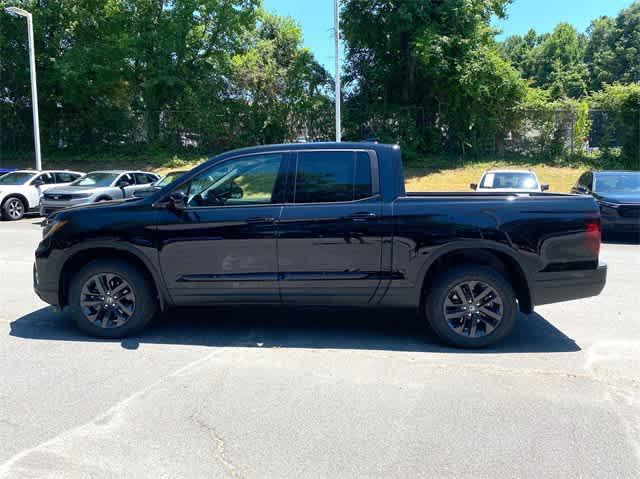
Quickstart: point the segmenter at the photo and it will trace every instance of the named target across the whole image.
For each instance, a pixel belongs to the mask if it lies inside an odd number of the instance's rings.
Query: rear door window
[[[364,152],[357,152],[355,160],[354,200],[363,199],[372,196],[372,185],[371,162],[369,155]]]
[[[143,173],[133,173],[134,178],[135,176],[136,184],[140,185],[149,184],[153,182],[153,181],[148,178],[151,178],[147,175]]]
[[[135,185],[135,181],[132,175],[130,174],[124,174],[119,178],[118,183],[122,182],[126,182],[130,184],[128,185]]]
[[[66,172],[57,172],[53,175],[55,175],[55,182],[58,183],[69,183],[73,181],[79,177],[80,176],[76,175]]]
[[[322,203],[351,201],[366,198],[372,195],[371,163],[368,155],[364,152],[342,151],[333,152],[327,151],[311,151],[298,154],[296,169],[296,178],[294,190],[294,203]]]
[[[55,179],[53,174],[51,173],[43,173],[36,178],[44,183],[42,184],[53,184],[55,183]]]

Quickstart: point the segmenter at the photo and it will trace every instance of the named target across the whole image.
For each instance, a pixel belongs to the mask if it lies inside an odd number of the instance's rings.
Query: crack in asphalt
[[[621,375],[620,370],[603,368],[603,372],[606,376],[591,368],[587,368],[583,367],[583,370],[587,369],[587,372],[581,372],[580,370],[566,371],[555,369],[544,369],[529,367],[518,368],[485,363],[477,363],[465,362],[464,365],[449,363],[442,363],[436,364],[431,362],[431,358],[419,358],[423,361],[429,361],[428,367],[439,370],[452,369],[463,371],[484,372],[488,374],[511,375],[528,375],[553,376],[573,378],[594,382],[608,386],[615,387],[625,387],[631,391],[640,393],[640,378]],[[378,353],[374,358],[381,359],[392,359],[396,360],[401,359],[407,362],[416,362],[417,357],[413,356],[409,357],[405,356],[390,355],[380,356]],[[362,350],[354,350],[350,352],[367,357],[373,357],[374,351]]]
[[[603,399],[617,406],[613,408],[624,426],[628,442],[633,446],[636,456],[640,461],[640,447],[637,436],[640,429],[635,412],[638,406],[640,395],[640,382],[634,378],[610,376],[613,371],[606,369],[596,371],[593,367],[594,361],[587,361],[589,367],[585,367],[584,372],[571,372],[559,370],[528,368],[517,368],[486,364],[467,363],[463,365],[447,363],[436,363],[431,360],[431,356],[387,354],[380,355],[378,351],[356,350],[335,350],[342,353],[355,354],[361,357],[384,361],[386,359],[402,360],[416,364],[428,362],[425,366],[434,371],[440,370],[447,371],[454,370],[479,372],[484,374],[524,376],[529,375],[574,378],[581,381],[595,382],[607,386],[608,394]],[[35,446],[19,452],[0,465],[0,477],[6,477],[9,473],[18,471],[27,472],[29,467],[20,468],[20,462],[33,453],[64,444],[73,435],[91,435],[95,429],[116,424],[126,412],[131,403],[172,378],[180,376],[214,357],[229,351],[237,352],[239,348],[220,348],[169,373],[117,403],[85,424],[63,431],[54,437]],[[225,442],[212,425],[205,420],[198,410],[190,418],[197,426],[207,431],[215,444],[214,454],[218,462],[234,477],[242,477],[238,469],[229,458]],[[248,339],[255,339],[256,334],[250,334]],[[265,351],[283,351],[269,348]],[[587,358],[594,358],[586,351]],[[254,352],[256,348],[248,348]]]
[[[0,464],[0,479],[8,476],[19,462],[31,454],[55,445],[60,442],[65,443],[72,435],[77,434],[81,436],[90,436],[95,429],[104,427],[115,422],[124,413],[131,403],[162,384],[168,380],[181,375],[202,364],[221,352],[221,350],[210,353],[181,367],[174,371],[163,376],[147,386],[137,391],[87,422],[75,427],[61,432],[55,436],[30,448],[25,449],[15,454],[7,460]]]
[[[216,431],[215,428],[208,423],[196,413],[189,417],[191,421],[201,428],[207,431],[216,444],[216,450],[214,454],[216,458],[225,468],[231,475],[233,477],[240,478],[244,477],[239,473],[238,469],[227,457],[224,440],[219,435]]]

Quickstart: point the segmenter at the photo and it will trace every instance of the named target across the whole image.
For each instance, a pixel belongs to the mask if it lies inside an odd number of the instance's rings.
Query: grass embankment
[[[205,155],[198,153],[188,153],[182,152],[177,154],[160,150],[125,150],[120,152],[80,153],[69,154],[65,153],[43,154],[43,168],[52,169],[65,169],[82,171],[86,172],[99,170],[120,169],[137,169],[165,174],[172,170],[188,170],[208,159]],[[22,168],[33,168],[33,159],[24,155],[13,155],[2,158],[1,167]]]
[[[484,171],[493,167],[527,169],[534,170],[541,183],[550,185],[550,191],[564,193],[569,192],[582,172],[589,167],[566,167],[539,165],[526,165],[520,164],[514,165],[487,161],[463,166],[447,170],[431,171],[427,168],[407,167],[405,171],[407,190],[415,192],[444,191],[470,191],[470,183],[478,183]]]
[[[530,169],[536,173],[541,183],[550,185],[550,192],[567,193],[576,182],[579,176],[588,169],[619,169],[614,160],[607,161],[596,157],[585,157],[571,162],[565,161],[542,161],[532,157],[516,156],[510,156],[505,158],[487,158],[475,160],[464,160],[448,157],[434,157],[405,165],[406,190],[415,192],[460,191],[470,191],[469,183],[478,183],[483,172],[488,169],[495,168]]]
[[[609,165],[599,164],[599,160],[587,158],[568,165],[550,162],[550,164],[527,157],[514,156],[502,159],[490,158],[463,161],[454,157],[432,157],[405,165],[406,184],[408,191],[470,191],[469,184],[478,182],[484,170],[494,167],[505,168],[522,168],[534,170],[542,183],[547,183],[553,192],[568,192],[582,172],[590,168],[603,168]],[[111,169],[142,169],[164,174],[171,170],[188,170],[205,160],[207,156],[197,153],[175,153],[158,150],[149,151],[129,151],[102,153],[89,153],[76,154],[60,153],[44,156],[43,161],[45,168],[63,168],[84,171]],[[33,162],[26,154],[3,158],[0,165],[7,167],[29,167]]]

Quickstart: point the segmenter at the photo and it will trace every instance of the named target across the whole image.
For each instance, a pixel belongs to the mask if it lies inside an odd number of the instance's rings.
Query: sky
[[[615,16],[622,9],[632,4],[634,0],[515,0],[508,8],[508,19],[494,22],[494,25],[503,31],[499,39],[515,34],[524,34],[532,27],[539,33],[551,32],[558,22],[569,22],[580,31],[584,31],[592,20],[602,15]],[[333,0],[263,0],[266,9],[281,15],[291,16],[301,25],[304,36],[304,43],[315,55],[318,61],[333,72],[334,53],[332,30],[333,26]]]

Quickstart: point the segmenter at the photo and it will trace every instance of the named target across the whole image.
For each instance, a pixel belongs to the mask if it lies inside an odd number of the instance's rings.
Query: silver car
[[[40,213],[44,216],[48,216],[62,209],[69,207],[132,197],[136,191],[148,188],[160,178],[158,174],[141,171],[132,171],[112,170],[110,171],[94,171],[64,187],[58,187],[47,190],[42,197],[40,204]]]

